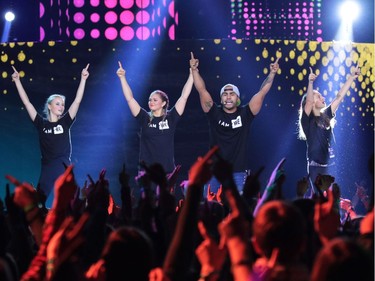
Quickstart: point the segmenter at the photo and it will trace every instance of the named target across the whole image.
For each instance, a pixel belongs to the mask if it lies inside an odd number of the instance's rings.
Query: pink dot
[[[43,4],[41,3],[40,2],[39,9],[39,14],[41,19],[43,17],[45,12],[45,8]]]
[[[94,13],[90,15],[90,20],[95,23],[97,23],[100,19],[100,15],[98,13]]]
[[[174,5],[174,1],[171,1],[171,2],[168,9],[169,14],[171,18],[174,18],[174,12],[175,14]]]
[[[75,30],[74,33],[74,38],[79,39],[80,39],[84,38],[85,34],[84,30],[80,28],[79,28]]]
[[[141,40],[147,40],[150,36],[150,30],[146,27],[142,26],[137,29],[136,34],[137,38]]]
[[[173,25],[171,25],[168,32],[169,36],[169,39],[174,40],[175,38],[175,26]]]
[[[122,24],[126,25],[130,25],[134,20],[134,16],[132,12],[130,11],[123,11],[120,15],[120,20]]]
[[[318,33],[319,35],[322,34],[322,30],[320,29],[318,29],[317,31],[317,35]]]
[[[120,31],[120,36],[123,40],[128,41],[132,40],[133,39],[135,34],[133,28],[129,27],[130,26],[127,26],[123,27]]]
[[[117,38],[118,34],[117,30],[115,28],[111,27],[110,27],[106,29],[105,32],[105,37],[110,40],[115,40]]]
[[[109,24],[113,24],[117,21],[118,17],[116,13],[112,11],[110,11],[106,13],[104,19],[105,17],[105,22]]]
[[[112,8],[116,7],[117,3],[117,0],[105,0],[104,2],[106,7],[108,8]]]
[[[131,8],[134,4],[134,0],[120,0],[120,6],[125,9],[127,9]]]
[[[318,37],[317,40],[317,42],[323,42],[322,38],[320,37]]]
[[[84,0],[74,0],[74,6],[80,8],[84,6],[85,2]]]
[[[99,0],[90,0],[90,3],[92,7],[96,7],[99,6],[100,2]]]
[[[304,22],[305,25],[307,25],[311,22],[310,21],[306,19]]]
[[[136,0],[136,5],[140,8],[147,8],[149,6],[150,2],[149,0]]]
[[[91,30],[90,34],[91,38],[97,39],[100,35],[100,31],[98,29],[95,29]]]
[[[179,25],[179,16],[178,11],[175,16],[175,21],[176,25]]]
[[[141,11],[136,14],[136,21],[140,24],[147,24],[149,22],[150,18],[150,16],[148,12],[146,11]]]
[[[43,27],[40,27],[40,41],[43,41],[45,37],[45,32]]]
[[[77,24],[82,24],[80,23],[84,22],[85,18],[84,14],[80,12],[76,12],[78,13],[75,13],[73,19],[74,17],[74,22],[79,23]]]

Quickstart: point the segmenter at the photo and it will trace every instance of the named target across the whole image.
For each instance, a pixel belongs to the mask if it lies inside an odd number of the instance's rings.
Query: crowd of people
[[[124,165],[119,174],[121,201],[115,200],[111,194],[105,168],[99,172],[96,181],[90,176],[84,186],[79,186],[74,177],[74,167],[70,162],[71,147],[70,128],[74,121],[84,92],[89,64],[83,69],[75,100],[65,114],[65,97],[55,94],[47,99],[44,118],[36,112],[21,83],[19,74],[15,68],[12,76],[21,99],[38,131],[42,156],[42,168],[40,181],[37,187],[7,175],[6,197],[1,201],[0,228],[0,280],[88,280],[133,280],[137,281],[202,280],[283,280],[287,281],[370,280],[374,280],[374,227],[373,188],[367,191],[359,186],[353,200],[341,198],[340,187],[329,169],[333,162],[333,120],[339,104],[360,72],[358,66],[353,69],[344,85],[330,105],[326,106],[324,97],[312,87],[316,77],[311,68],[306,95],[302,99],[300,111],[300,138],[307,142],[308,176],[296,183],[294,199],[286,199],[283,195],[285,179],[289,172],[284,170],[285,157],[275,165],[266,186],[262,186],[259,180],[260,171],[248,174],[247,145],[251,123],[259,112],[279,69],[279,57],[270,66],[269,73],[259,90],[243,107],[238,87],[230,83],[223,86],[220,92],[220,105],[215,104],[198,69],[199,61],[191,54],[188,78],[175,105],[170,110],[168,94],[158,89],[150,94],[147,111],[138,104],[126,79],[126,72],[120,61],[117,73],[125,99],[132,114],[139,123],[140,131],[139,173],[136,177],[136,186],[130,186],[130,177]],[[206,114],[209,126],[210,150],[190,167],[188,178],[178,182],[180,169],[174,159],[174,133],[194,85],[199,94],[202,110]],[[183,198],[178,201],[175,194],[181,182]],[[361,216],[356,208],[359,202],[363,202],[364,212]],[[373,154],[368,163],[369,173],[373,174]],[[134,189],[141,194],[134,198]],[[14,185],[14,192],[10,191],[10,184]]]
[[[130,176],[124,168],[118,175],[121,186],[121,202],[114,202],[105,170],[100,171],[96,181],[92,179],[86,186],[79,187],[74,177],[74,166],[70,164],[55,182],[55,195],[51,209],[46,208],[36,189],[27,182],[21,182],[10,175],[6,177],[15,188],[12,194],[8,183],[5,201],[2,205],[1,222],[0,272],[1,280],[173,280],[325,280],[374,280],[374,220],[373,199],[368,202],[366,215],[358,216],[351,212],[353,207],[340,206],[340,189],[330,176],[319,176],[314,186],[321,191],[310,199],[297,196],[297,191],[302,184],[306,190],[309,184],[307,180],[296,185],[296,196],[293,200],[283,198],[284,182],[289,173],[283,169],[284,157],[275,167],[266,186],[262,187],[256,174],[247,176],[242,194],[237,188],[231,163],[220,157],[218,146],[214,146],[207,154],[200,158],[190,167],[186,195],[177,203],[174,194],[177,183],[179,168],[168,175],[160,164],[144,165],[145,172],[137,176],[137,186],[133,187],[129,185]],[[220,183],[220,193],[209,192],[202,198],[204,187],[214,175]],[[140,188],[142,195],[138,198],[132,198],[132,188]],[[347,208],[347,218],[340,221],[340,211]],[[152,182],[157,186],[156,191],[152,187]]]

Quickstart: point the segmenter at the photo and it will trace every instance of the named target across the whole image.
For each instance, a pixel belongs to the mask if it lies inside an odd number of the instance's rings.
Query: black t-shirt
[[[174,106],[167,114],[167,115],[163,121],[163,117],[154,117],[150,122],[150,114],[142,108],[136,118],[140,125],[140,148],[139,161],[144,161],[148,165],[156,163],[160,163],[168,174],[173,171],[175,167],[174,158],[174,138],[176,127],[180,117]]]
[[[232,113],[226,113],[221,106],[214,104],[207,114],[210,130],[210,146],[219,145],[219,152],[221,156],[232,164],[234,172],[242,172],[248,169],[248,148],[249,136],[251,124],[255,116],[251,112],[248,104],[237,108],[236,112]]]
[[[319,164],[327,165],[333,162],[334,154],[333,146],[334,140],[333,131],[331,126],[323,126],[319,116],[315,116],[312,111],[308,117],[304,110],[303,112],[301,122],[303,130],[306,136],[307,152],[307,158],[308,162],[313,161]],[[334,116],[330,105],[324,111],[324,112],[330,121]]]
[[[52,160],[64,158],[70,160],[72,149],[71,144],[71,140],[70,129],[75,120],[71,118],[67,111],[57,122],[50,122],[38,114],[33,122],[38,131],[40,147],[41,151],[42,163],[47,163]]]

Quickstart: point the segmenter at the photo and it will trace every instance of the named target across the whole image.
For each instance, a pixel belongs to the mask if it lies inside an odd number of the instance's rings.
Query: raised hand
[[[13,200],[16,205],[23,209],[26,213],[37,206],[38,205],[37,194],[36,190],[28,183],[24,182],[22,183],[17,180],[17,179],[10,175],[6,175],[6,178],[17,187],[15,188],[14,192],[14,196]]]
[[[167,177],[168,183],[168,187],[170,192],[173,193],[175,185],[176,185],[177,180],[179,173],[181,169],[181,165],[176,165],[176,166],[172,173],[168,174]]]
[[[309,67],[310,71],[309,77],[309,81],[312,82],[316,80],[317,76],[318,75],[315,75],[311,67]]]
[[[90,64],[86,64],[88,65],[82,70],[81,75],[82,79],[86,80],[88,78],[89,74],[88,69]]]
[[[83,230],[85,225],[89,218],[89,213],[83,213],[78,221],[79,222],[74,222],[72,217],[68,217],[64,220],[59,229],[52,237],[49,242],[46,250],[47,260],[48,262],[47,267],[47,271],[46,273],[49,281],[53,274],[61,264],[68,260],[76,251],[79,246],[83,244],[85,240],[83,234]]]
[[[193,52],[191,52],[190,67],[193,70],[197,69],[199,64],[199,60],[194,58],[194,56]]]
[[[330,187],[327,191],[328,202],[322,202],[324,203],[318,202],[315,204],[314,221],[314,229],[318,234],[321,240],[324,244],[337,235],[338,228],[340,224],[340,218],[339,214],[335,208],[335,201],[332,189]]]
[[[74,176],[73,171],[73,165],[69,165],[62,175],[60,175],[55,182],[54,190],[55,192],[55,197],[54,199],[52,208],[56,210],[65,210],[65,209],[70,203],[73,198],[74,198],[77,187]]]
[[[19,73],[18,72],[14,66],[12,66],[12,67],[14,71],[12,75],[12,80],[15,81],[20,79]]]
[[[200,245],[196,248],[195,253],[201,265],[201,276],[211,276],[216,273],[218,276],[225,261],[226,255],[226,248],[220,248],[214,239],[210,237],[204,224],[201,220],[198,223],[198,229],[203,239]]]
[[[208,181],[212,176],[211,166],[212,164],[212,158],[218,150],[218,146],[213,146],[215,147],[211,148],[203,158],[199,157],[197,161],[191,166],[189,173],[189,181],[190,185],[202,185],[202,186],[208,182]]]
[[[123,68],[121,62],[119,61],[118,63],[119,67],[116,73],[118,76],[120,78],[124,76],[125,76],[126,72]]]
[[[354,79],[358,78],[358,77],[360,74],[360,69],[358,63],[352,72],[351,71],[351,75]]]
[[[275,73],[276,74],[279,69],[279,65],[278,62],[280,58],[279,56],[274,63],[271,63],[270,68],[271,73]]]

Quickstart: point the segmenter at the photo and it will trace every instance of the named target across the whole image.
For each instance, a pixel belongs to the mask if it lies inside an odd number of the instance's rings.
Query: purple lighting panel
[[[161,38],[175,40],[175,30],[178,23],[178,14],[175,10],[175,0],[85,0],[70,0],[60,1],[40,0],[40,41],[49,40],[65,40],[99,39],[116,40],[118,39],[127,41],[135,39],[138,40],[146,40],[156,38]]]
[[[322,0],[299,1],[301,0],[277,1],[273,0],[265,1],[231,0],[231,12],[232,18],[231,25],[231,29],[229,37],[233,39],[242,39],[246,38],[257,39],[288,39],[292,37],[299,40],[312,40],[322,42],[322,31],[321,8]]]

